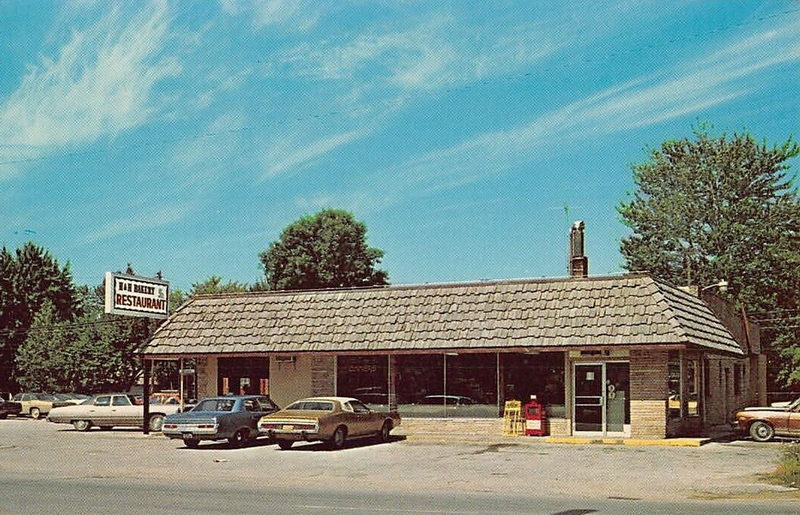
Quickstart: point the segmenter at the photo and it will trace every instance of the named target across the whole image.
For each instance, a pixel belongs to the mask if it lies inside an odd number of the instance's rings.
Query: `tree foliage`
[[[247,284],[231,281],[224,283],[222,277],[216,275],[212,275],[204,281],[192,284],[192,288],[189,295],[191,296],[211,294],[244,292],[251,290]]]
[[[41,307],[49,303],[54,320],[71,320],[82,313],[82,305],[77,291],[74,285],[68,263],[63,267],[45,250],[30,242],[15,251],[14,256],[4,247],[0,253],[0,388],[13,389],[17,372],[12,368],[18,348],[27,336],[28,331]]]
[[[388,283],[388,276],[385,270],[376,269],[384,255],[382,250],[366,246],[366,224],[356,221],[351,213],[341,210],[325,209],[313,215],[302,217],[285,228],[277,241],[271,243],[268,250],[259,254],[265,273],[265,285],[268,290],[331,288],[359,286],[384,285]]]
[[[627,270],[643,270],[675,284],[705,286],[724,278],[730,283],[729,298],[753,312],[768,314],[769,318],[762,340],[773,345],[769,354],[771,376],[784,384],[800,381],[800,347],[792,345],[798,336],[798,295],[800,291],[800,204],[790,176],[788,160],[798,155],[798,146],[790,139],[774,147],[758,142],[749,134],[710,136],[704,126],[694,131],[694,138],[665,141],[660,148],[651,151],[647,161],[632,165],[634,183],[639,188],[628,201],[624,201],[617,207],[624,222],[633,232],[621,241],[621,249]]]

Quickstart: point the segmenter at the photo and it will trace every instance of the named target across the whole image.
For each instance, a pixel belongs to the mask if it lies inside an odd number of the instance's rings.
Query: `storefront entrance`
[[[236,395],[258,394],[269,395],[269,358],[262,358],[248,357],[246,358],[220,358],[218,362],[218,377],[217,390],[219,395],[231,394]]]
[[[578,435],[597,436],[629,436],[630,429],[629,362],[603,362],[601,363],[575,363],[573,369],[573,433]]]

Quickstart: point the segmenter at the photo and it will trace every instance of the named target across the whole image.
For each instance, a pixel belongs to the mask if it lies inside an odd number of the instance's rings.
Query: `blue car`
[[[165,418],[162,428],[162,434],[172,439],[182,439],[187,448],[196,448],[201,440],[228,440],[230,447],[238,447],[247,441],[259,437],[258,422],[261,417],[279,410],[278,406],[267,396],[257,395],[245,395],[243,396],[226,396],[206,398],[197,403],[190,411],[170,415]]]

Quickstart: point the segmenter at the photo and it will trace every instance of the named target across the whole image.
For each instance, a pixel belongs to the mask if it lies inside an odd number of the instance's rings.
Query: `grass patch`
[[[800,443],[791,443],[783,447],[780,454],[777,468],[771,477],[774,481],[785,486],[792,487],[796,487],[800,486]]]

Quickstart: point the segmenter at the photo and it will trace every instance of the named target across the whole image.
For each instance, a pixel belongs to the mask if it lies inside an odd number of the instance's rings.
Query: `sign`
[[[105,272],[105,312],[113,314],[157,318],[168,318],[169,282],[118,273]]]

